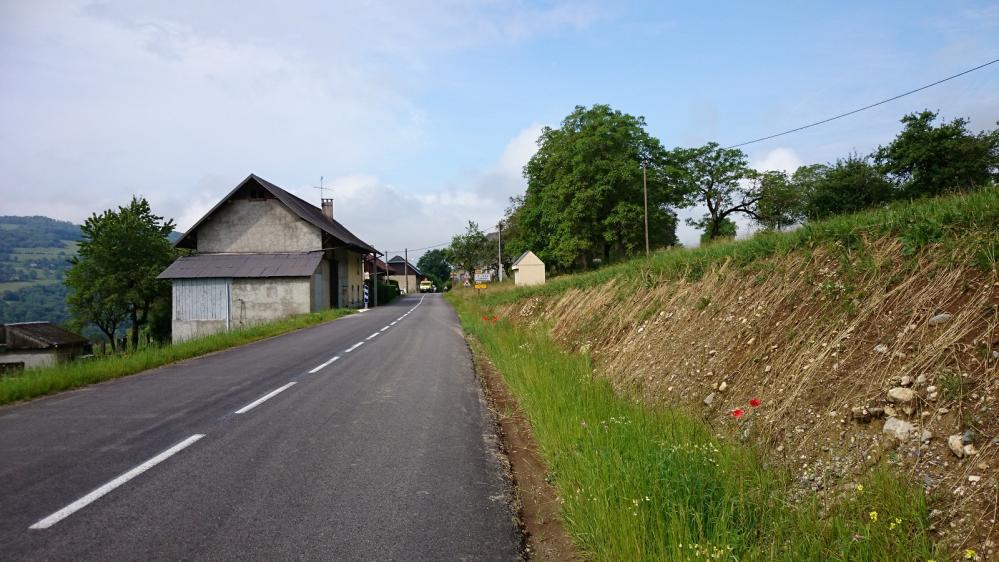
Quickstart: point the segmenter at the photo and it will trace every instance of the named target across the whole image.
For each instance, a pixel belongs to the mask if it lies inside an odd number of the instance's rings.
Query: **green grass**
[[[726,262],[735,267],[744,268],[763,267],[761,260],[798,251],[810,251],[818,247],[832,247],[845,258],[858,258],[863,265],[866,256],[864,250],[867,242],[893,236],[902,242],[904,255],[911,256],[930,244],[942,244],[964,249],[972,246],[971,259],[974,265],[984,269],[995,268],[999,254],[999,188],[991,187],[976,192],[896,204],[887,207],[810,223],[792,232],[761,232],[746,240],[717,243],[694,249],[661,250],[648,258],[639,258],[619,263],[586,273],[552,278],[545,285],[488,293],[483,300],[495,304],[515,302],[528,297],[557,295],[571,288],[584,288],[615,280],[630,288],[646,287],[665,280],[697,280],[714,267]]]
[[[573,539],[595,560],[849,560],[853,561],[928,560],[937,557],[927,534],[927,510],[921,490],[896,477],[886,468],[876,470],[862,482],[863,489],[848,489],[834,505],[818,506],[813,500],[795,504],[788,501],[792,478],[780,470],[766,466],[756,450],[725,435],[736,435],[739,424],[734,418],[727,427],[713,429],[685,411],[668,409],[654,411],[618,397],[608,383],[593,376],[593,366],[586,356],[562,353],[540,328],[528,330],[504,321],[483,321],[493,313],[470,296],[454,293],[448,297],[456,306],[465,329],[479,341],[524,409],[561,501],[561,515]]]
[[[296,316],[288,319],[186,341],[178,344],[147,348],[133,353],[75,361],[55,366],[27,370],[20,375],[0,378],[0,405],[33,398],[132,374],[182,360],[241,345],[335,319],[353,312],[347,309],[334,309],[321,312]]]

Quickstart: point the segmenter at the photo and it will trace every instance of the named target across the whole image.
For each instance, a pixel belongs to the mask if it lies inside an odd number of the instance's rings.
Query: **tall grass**
[[[502,320],[494,322],[487,308],[467,296],[450,295],[468,332],[479,341],[524,410],[558,492],[562,516],[572,537],[592,558],[600,560],[825,560],[877,561],[900,560],[926,561],[935,558],[935,549],[927,535],[927,511],[921,490],[897,478],[885,469],[876,470],[861,483],[844,490],[834,505],[819,505],[814,501],[790,502],[791,477],[776,467],[767,467],[754,449],[735,440],[739,425],[756,413],[751,410],[742,421],[732,419],[731,427],[713,428],[683,410],[651,410],[618,397],[607,382],[595,377],[588,357],[561,352],[541,329],[527,330]]]
[[[979,191],[931,199],[895,203],[890,206],[813,222],[791,232],[760,232],[748,239],[716,243],[693,249],[676,249],[657,252],[648,258],[639,258],[615,264],[591,272],[554,278],[544,285],[491,293],[484,300],[494,303],[510,303],[532,296],[557,295],[570,288],[584,288],[615,280],[638,287],[663,280],[697,280],[712,268],[726,262],[736,267],[748,267],[765,258],[784,255],[794,251],[812,249],[820,245],[835,246],[861,252],[866,241],[892,236],[902,240],[905,254],[913,255],[926,245],[958,241],[977,246],[972,254],[975,265],[987,268],[995,267],[999,246],[999,188],[993,186]]]
[[[256,325],[243,329],[220,333],[171,345],[144,348],[131,353],[98,357],[46,367],[26,370],[20,375],[0,378],[0,405],[33,398],[132,374],[171,363],[274,336],[338,318],[353,312],[348,309],[334,309],[302,315],[275,322]]]

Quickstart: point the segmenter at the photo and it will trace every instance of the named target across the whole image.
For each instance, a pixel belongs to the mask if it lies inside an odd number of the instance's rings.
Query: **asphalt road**
[[[125,378],[0,409],[0,559],[21,560],[391,560],[518,559],[520,541],[487,414],[454,311],[439,295],[405,297],[393,304],[297,332]]]

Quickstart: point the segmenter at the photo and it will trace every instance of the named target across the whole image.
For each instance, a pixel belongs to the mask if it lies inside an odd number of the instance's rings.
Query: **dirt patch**
[[[500,374],[485,354],[480,344],[473,337],[468,337],[477,375],[496,420],[502,449],[508,460],[516,496],[516,506],[524,535],[527,541],[524,552],[528,558],[534,560],[571,561],[584,560],[584,556],[571,540],[559,516],[559,504],[557,492],[546,480],[547,468],[539,453],[529,424],[516,399],[507,387]]]
[[[841,248],[821,248],[761,260],[748,269],[719,265],[695,281],[650,279],[640,287],[619,278],[600,285],[498,307],[489,312],[525,325],[543,326],[564,349],[591,355],[598,375],[606,377],[620,394],[653,406],[672,406],[699,413],[720,435],[758,444],[771,463],[784,464],[796,476],[792,499],[815,497],[824,503],[852,491],[871,467],[887,463],[909,482],[924,489],[929,507],[932,538],[955,554],[971,547],[989,560],[999,555],[999,383],[999,272],[967,267],[968,256],[942,246],[929,248],[917,256],[906,256],[898,240],[867,241],[863,253]],[[912,392],[903,404],[888,396],[901,386]],[[956,454],[949,441],[972,445],[975,452]],[[910,429],[897,436],[888,430],[901,424]]]

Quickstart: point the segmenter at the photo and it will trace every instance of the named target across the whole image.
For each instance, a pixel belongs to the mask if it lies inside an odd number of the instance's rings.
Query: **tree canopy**
[[[683,186],[682,191],[685,195],[685,206],[702,205],[708,210],[700,219],[686,219],[689,225],[703,229],[710,240],[724,235],[726,220],[731,220],[731,215],[738,213],[757,219],[756,205],[760,197],[758,184],[749,180],[753,179],[745,154],[739,149],[722,148],[714,141],[697,148],[676,148],[670,155],[676,171],[676,181]]]
[[[432,249],[423,254],[419,259],[416,266],[426,275],[433,280],[437,287],[443,290],[447,281],[450,279],[451,269],[451,265],[448,260],[448,252],[443,249]]]
[[[155,277],[180,254],[172,246],[168,238],[174,227],[172,220],[165,221],[152,213],[148,202],[143,198],[133,198],[129,205],[90,216],[81,227],[82,239],[79,244],[79,255],[73,259],[65,281],[71,293],[68,300],[72,317],[80,324],[94,324],[108,337],[114,349],[115,334],[126,320],[130,321],[132,347],[137,346],[139,329],[148,322],[150,310],[158,299],[169,299],[170,284]]]
[[[670,207],[680,202],[682,197],[669,182],[665,168],[668,162],[667,154],[658,140],[646,132],[644,118],[632,116],[613,109],[606,104],[589,107],[578,106],[563,121],[558,129],[544,128],[538,141],[538,150],[525,167],[524,173],[528,186],[522,202],[515,202],[513,211],[507,222],[515,226],[521,248],[533,250],[545,261],[564,269],[579,265],[587,267],[595,257],[605,259],[632,254],[644,248],[643,165],[647,167],[650,242],[656,246],[674,245],[676,218]]]
[[[999,171],[999,129],[974,135],[967,130],[968,120],[960,118],[934,125],[938,117],[936,112],[925,111],[906,115],[900,120],[905,127],[892,142],[877,149],[873,156],[880,171],[895,181],[903,196],[912,198],[937,195],[956,190],[965,190],[983,185],[996,178]]]
[[[448,249],[448,262],[466,272],[472,273],[477,268],[483,267],[489,263],[492,257],[491,246],[485,234],[474,221],[468,221],[465,233],[454,236]]]

